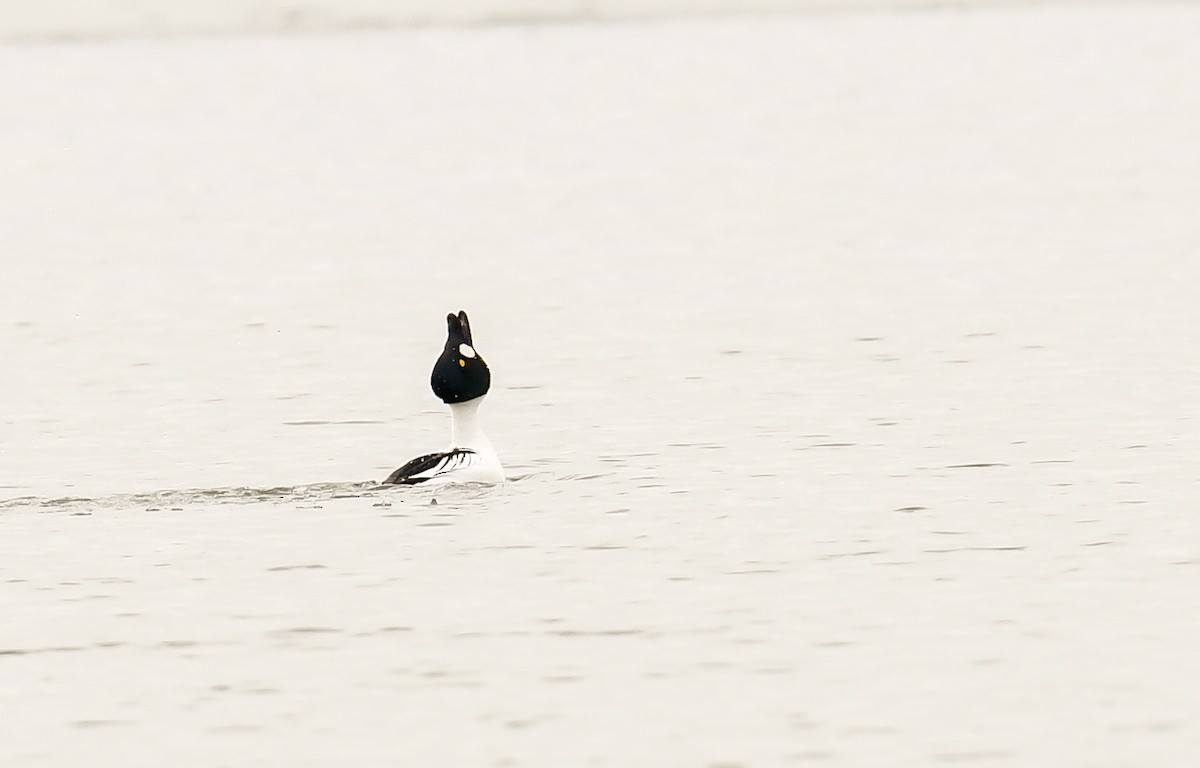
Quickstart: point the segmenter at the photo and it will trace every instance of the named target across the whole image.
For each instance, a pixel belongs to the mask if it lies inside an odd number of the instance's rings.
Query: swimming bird
[[[494,483],[505,480],[503,468],[495,451],[480,426],[478,411],[490,388],[491,376],[488,366],[474,347],[467,313],[447,314],[448,334],[444,349],[434,365],[431,375],[431,386],[434,394],[449,406],[451,413],[451,443],[446,451],[428,454],[412,459],[389,475],[383,484],[402,484],[464,482]]]

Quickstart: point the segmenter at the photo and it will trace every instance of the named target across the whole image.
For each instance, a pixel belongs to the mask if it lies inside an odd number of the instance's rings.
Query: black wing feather
[[[417,484],[425,481],[437,475],[418,476],[447,465],[454,459],[473,453],[473,451],[458,449],[450,451],[427,454],[414,458],[393,472],[384,480],[382,484]]]

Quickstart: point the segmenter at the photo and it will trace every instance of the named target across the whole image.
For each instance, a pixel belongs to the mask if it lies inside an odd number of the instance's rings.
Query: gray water
[[[0,616],[0,760],[6,765],[680,765],[1185,765],[1200,748],[1200,544],[1198,451],[1200,211],[1200,9],[1184,3],[803,14],[786,17],[0,45],[0,286]],[[492,487],[388,489],[375,483],[407,458],[445,445],[449,418],[427,388],[448,311],[466,309],[495,379],[483,420],[514,481]]]

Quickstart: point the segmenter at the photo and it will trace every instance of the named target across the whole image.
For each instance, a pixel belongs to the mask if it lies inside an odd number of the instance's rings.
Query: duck
[[[414,458],[395,470],[382,482],[386,485],[400,485],[462,483],[497,483],[505,480],[505,473],[497,454],[481,427],[479,411],[490,389],[491,375],[489,367],[475,347],[467,314],[462,310],[447,315],[447,338],[441,354],[435,362],[430,379],[433,394],[449,407],[451,419],[451,439],[449,447],[444,451],[425,454]]]

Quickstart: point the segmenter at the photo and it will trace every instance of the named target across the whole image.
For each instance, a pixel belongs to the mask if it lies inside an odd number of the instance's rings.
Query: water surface
[[[1200,745],[1195,637],[1200,626],[1197,399],[1200,386],[1198,89],[1200,14],[1189,5],[1151,4],[910,11],[604,25],[547,25],[0,47],[0,91],[21,108],[0,123],[1,350],[0,495],[0,756],[20,766],[77,765],[83,755],[121,765],[340,764],[741,766],[927,764],[1130,766],[1185,763]],[[449,419],[427,388],[447,312],[463,308],[495,376],[484,423],[516,481],[492,487],[381,489],[376,482],[409,457],[444,445]]]

